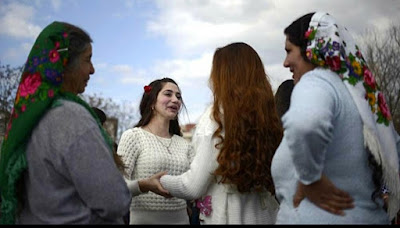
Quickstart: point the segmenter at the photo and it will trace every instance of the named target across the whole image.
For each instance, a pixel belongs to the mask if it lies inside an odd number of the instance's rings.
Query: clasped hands
[[[164,175],[168,174],[167,173],[166,171],[162,171],[162,172],[157,173],[150,177],[145,179],[139,180],[139,187],[142,192],[146,192],[150,191],[162,196],[169,198],[173,197],[173,196],[169,194],[169,192],[165,189],[163,187],[160,182],[160,178]]]
[[[354,208],[353,200],[351,196],[347,193],[335,187],[333,183],[324,175],[322,175],[321,179],[309,185],[305,185],[298,181],[297,189],[295,194],[293,198],[293,204],[296,209],[302,200],[307,197],[314,204],[322,209],[334,214],[343,216],[345,215],[344,210]]]

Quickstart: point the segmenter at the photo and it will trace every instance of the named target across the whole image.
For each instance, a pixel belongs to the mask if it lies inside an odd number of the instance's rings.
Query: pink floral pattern
[[[203,200],[200,199],[196,200],[196,207],[200,209],[200,213],[206,216],[209,216],[211,214],[212,210],[212,203],[211,201],[212,197],[208,195],[209,196],[205,196]]]
[[[372,89],[375,90],[376,88],[376,82],[373,75],[372,74],[369,69],[365,67],[364,72],[364,81],[367,85],[368,86]]]
[[[383,116],[383,118],[390,120],[391,120],[391,115],[385,99],[383,94],[380,92],[379,91],[378,98],[379,110],[380,110]]]
[[[35,74],[30,74],[26,77],[23,80],[20,85],[19,91],[20,95],[20,96],[25,97],[31,94],[34,94],[39,86],[41,85],[41,81],[42,81],[40,73],[33,73]]]

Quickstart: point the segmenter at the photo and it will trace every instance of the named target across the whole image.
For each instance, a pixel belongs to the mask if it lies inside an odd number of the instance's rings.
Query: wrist
[[[147,180],[145,179],[141,180],[139,180],[138,183],[139,187],[139,191],[142,193],[147,193],[149,190],[147,186],[148,186],[147,184]]]

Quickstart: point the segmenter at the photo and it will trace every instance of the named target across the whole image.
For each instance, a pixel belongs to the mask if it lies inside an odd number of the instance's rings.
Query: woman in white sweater
[[[172,175],[179,175],[185,172],[189,167],[193,157],[193,151],[190,143],[182,137],[178,120],[178,114],[183,104],[180,90],[175,81],[169,78],[165,78],[154,81],[144,88],[144,91],[140,106],[141,119],[135,127],[124,132],[121,137],[117,152],[121,157],[126,167],[126,180],[133,196],[130,211],[130,224],[189,224],[186,200],[169,196],[167,191],[163,190],[158,180],[163,173],[155,174],[161,171],[165,171]]]
[[[217,49],[214,55],[213,64],[210,81],[214,97],[214,103],[202,116],[197,126],[193,139],[193,144],[196,154],[189,170],[183,174],[178,176],[172,174],[162,176],[160,180],[162,185],[171,195],[186,199],[197,199],[197,205],[200,209],[200,218],[201,224],[274,224],[279,205],[274,196],[274,187],[270,171],[271,160],[282,138],[282,129],[276,112],[273,93],[264,70],[263,63],[254,49],[245,43],[234,43]]]

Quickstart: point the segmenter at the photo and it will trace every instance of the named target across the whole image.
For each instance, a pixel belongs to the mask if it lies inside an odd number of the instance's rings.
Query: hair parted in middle
[[[163,79],[158,79],[151,82],[144,91],[142,97],[139,108],[140,108],[140,112],[141,118],[135,127],[139,127],[147,125],[150,121],[153,116],[154,112],[153,106],[155,106],[157,99],[159,93],[165,85],[165,84],[169,82],[175,84],[179,88],[178,84],[174,80],[170,78],[161,78]],[[178,114],[174,120],[170,120],[169,133],[173,135],[173,134],[177,135],[182,136],[182,134],[179,123],[178,118]],[[186,108],[182,98],[182,108]]]
[[[214,146],[220,150],[217,160],[219,165],[214,174],[222,177],[220,182],[235,185],[239,192],[262,191],[267,190],[275,195],[275,190],[270,169],[273,156],[282,139],[283,131],[275,106],[274,96],[260,57],[252,47],[244,43],[232,43],[215,51],[210,79],[210,84],[214,97],[212,116],[219,126],[212,136],[220,139],[219,143]]]

